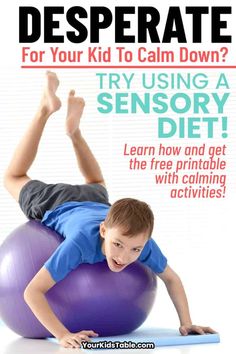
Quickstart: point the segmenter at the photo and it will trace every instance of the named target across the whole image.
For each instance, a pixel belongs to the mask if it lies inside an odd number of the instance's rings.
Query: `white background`
[[[64,121],[66,113],[66,97],[70,88],[74,88],[78,94],[85,98],[86,107],[82,123],[83,130],[88,142],[100,163],[108,186],[111,202],[125,196],[143,199],[151,205],[156,217],[155,227],[153,236],[167,256],[170,265],[181,277],[187,292],[193,323],[211,326],[220,332],[222,343],[214,346],[199,346],[163,349],[175,352],[208,353],[212,351],[222,353],[233,348],[235,309],[234,271],[235,265],[234,243],[235,231],[235,179],[236,175],[235,162],[236,143],[235,104],[236,94],[235,71],[225,70],[230,86],[230,98],[227,104],[227,115],[229,119],[229,137],[223,141],[219,138],[210,140],[210,144],[217,145],[227,144],[227,193],[225,199],[170,199],[167,187],[155,187],[153,176],[149,171],[131,173],[123,156],[123,143],[157,145],[157,122],[153,117],[138,115],[134,117],[102,115],[97,112],[96,101],[98,87],[95,70],[65,70],[59,69],[58,73],[61,83],[58,93],[64,103],[61,109],[48,123],[40,147],[37,159],[30,172],[30,176],[50,182],[80,183],[82,179],[78,171],[70,142],[64,131]],[[13,4],[4,6],[1,12],[1,31],[2,41],[0,79],[0,172],[1,178],[17,143],[26,128],[38,105],[44,82],[44,70],[20,70],[20,48],[18,44],[18,1]],[[178,318],[164,287],[159,281],[158,296],[153,310],[146,323],[149,326],[178,328]],[[4,240],[8,233],[26,219],[15,202],[0,184],[0,244]],[[13,341],[15,337],[5,327],[0,327],[5,339],[3,353],[18,353]],[[189,1],[183,5],[233,5],[232,1],[197,2]],[[199,140],[191,141],[174,138],[168,141],[169,145],[199,144]],[[207,70],[211,83],[218,74],[219,70]],[[93,1],[92,5],[112,6],[110,1]],[[51,1],[47,5],[65,5],[62,1]],[[31,347],[30,341],[24,347],[24,353]],[[33,6],[43,6],[42,2],[34,1]],[[66,6],[79,5],[75,2],[68,1]],[[150,1],[144,5],[156,6],[155,2]],[[168,1],[166,5],[175,5],[175,1]],[[229,59],[231,64],[236,64],[233,57]],[[108,36],[105,41],[112,43],[112,39]],[[119,5],[125,5],[125,1],[119,1]],[[82,7],[88,2],[79,2]],[[25,1],[21,6],[30,4]],[[201,72],[193,69],[192,73]]]

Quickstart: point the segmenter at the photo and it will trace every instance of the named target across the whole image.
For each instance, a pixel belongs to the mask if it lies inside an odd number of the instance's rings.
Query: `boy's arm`
[[[185,291],[181,280],[177,274],[167,265],[167,266],[163,272],[157,275],[162,279],[166,286],[167,290],[174,305],[178,314],[180,322],[180,326],[179,330],[182,335],[186,335],[193,332],[194,333],[202,334],[207,333],[217,333],[209,327],[205,327],[193,325],[190,315],[188,303]]]
[[[36,275],[28,285],[24,292],[24,298],[26,302],[31,309],[34,314],[38,319],[49,331],[51,333],[57,338],[62,346],[67,347],[79,347],[82,340],[90,341],[89,336],[97,336],[96,332],[90,331],[83,331],[76,333],[70,333],[67,328],[63,325],[54,313],[49,304],[45,296],[46,292],[55,285],[55,283],[47,269],[44,266]]]

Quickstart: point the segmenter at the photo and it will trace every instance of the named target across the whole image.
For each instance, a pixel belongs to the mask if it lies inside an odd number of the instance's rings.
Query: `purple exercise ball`
[[[110,271],[105,261],[94,264],[83,264],[73,271],[64,279],[51,288],[46,295],[52,308],[62,323],[72,332],[77,332],[83,330],[93,330],[101,336],[110,336],[128,333],[139,327],[146,319],[154,302],[156,291],[156,276],[150,269],[138,262],[133,263],[124,270],[118,273]],[[51,336],[50,332],[42,326],[25,302],[23,296],[24,291],[27,285],[63,240],[61,236],[36,221],[29,221],[12,232],[0,247],[0,317],[6,325],[19,335],[30,338],[43,338]]]

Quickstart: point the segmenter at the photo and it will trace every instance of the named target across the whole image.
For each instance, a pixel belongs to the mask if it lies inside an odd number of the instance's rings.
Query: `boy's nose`
[[[123,252],[123,253],[118,256],[118,262],[122,264],[128,264],[129,262],[129,255]]]
[[[117,259],[118,263],[122,264],[126,264],[126,261],[124,257],[118,257],[118,261]]]

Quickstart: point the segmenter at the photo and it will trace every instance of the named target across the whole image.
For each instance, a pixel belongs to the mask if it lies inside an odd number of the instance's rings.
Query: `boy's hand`
[[[75,333],[68,332],[59,339],[60,346],[61,345],[66,348],[80,348],[81,346],[81,342],[86,341],[90,341],[92,340],[88,337],[97,337],[98,335],[98,334],[91,330],[85,330]]]
[[[179,329],[180,333],[185,336],[189,334],[207,334],[212,333],[210,334],[218,333],[209,327],[206,327],[194,325],[182,325]]]

